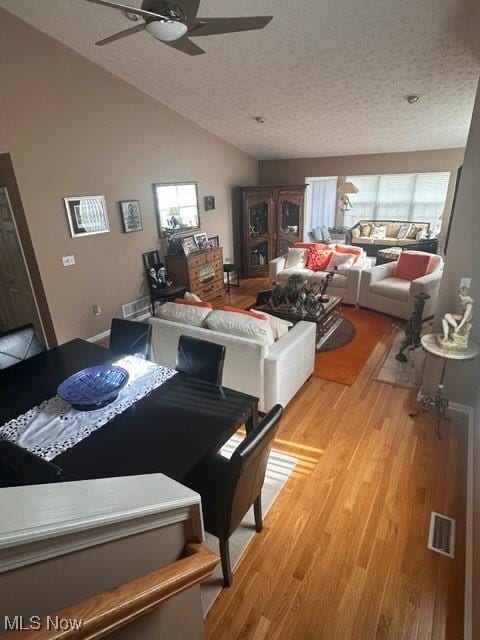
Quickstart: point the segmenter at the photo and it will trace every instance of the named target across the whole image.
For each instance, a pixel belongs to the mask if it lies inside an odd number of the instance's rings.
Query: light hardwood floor
[[[351,388],[312,377],[286,409],[274,446],[297,456],[301,462],[266,517],[264,531],[254,537],[234,575],[234,587],[224,590],[206,617],[207,639],[346,640],[396,639],[401,640],[460,640],[463,635],[467,421],[456,413],[442,426],[443,440],[436,437],[430,415],[413,420],[408,414],[415,408],[415,392],[371,380],[372,375],[383,358],[393,330],[388,330],[374,351],[356,382]],[[432,509],[457,519],[456,559],[452,560],[427,550],[427,533]],[[242,288],[231,293],[230,302],[245,307],[266,282],[261,279],[242,281]]]

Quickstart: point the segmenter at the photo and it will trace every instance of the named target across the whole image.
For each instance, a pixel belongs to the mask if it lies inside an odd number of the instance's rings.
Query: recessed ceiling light
[[[419,100],[419,95],[415,94],[410,94],[405,97],[406,101],[410,104],[414,104],[418,102]]]
[[[254,119],[255,121],[262,124],[266,122],[266,118],[262,116],[258,116],[254,117]]]

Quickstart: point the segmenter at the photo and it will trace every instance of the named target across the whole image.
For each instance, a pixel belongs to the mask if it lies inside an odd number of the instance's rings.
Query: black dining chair
[[[229,460],[219,453],[209,456],[192,470],[181,482],[199,493],[201,497],[204,525],[207,531],[219,538],[220,554],[225,587],[230,587],[233,581],[229,549],[229,538],[238,526],[251,506],[254,505],[255,528],[258,533],[263,529],[261,494],[271,447],[283,410],[282,405],[276,405],[266,415],[258,426],[244,438]]]
[[[45,346],[35,330],[33,324],[27,324],[0,334],[0,370],[18,363],[42,352],[45,351]]]
[[[177,352],[176,365],[176,370],[181,373],[201,379],[218,385],[222,384],[223,371],[226,347],[213,342],[207,341],[184,335],[181,335],[179,341]]]
[[[29,451],[7,440],[0,440],[0,488],[8,487],[38,484],[42,484],[65,481],[66,477],[62,469],[56,465],[41,458]]]
[[[150,355],[151,335],[152,329],[150,324],[146,323],[121,319],[117,318],[113,318],[111,323],[110,338],[110,350],[116,355],[134,355],[145,359],[149,359]]]

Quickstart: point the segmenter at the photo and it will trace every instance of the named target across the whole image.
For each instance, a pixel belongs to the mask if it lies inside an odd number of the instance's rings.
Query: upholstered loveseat
[[[347,253],[351,250],[355,261],[353,265],[345,268],[339,267],[328,287],[327,294],[335,296],[341,297],[345,304],[356,305],[358,300],[358,295],[361,271],[365,268],[365,252],[357,247],[346,245],[319,245],[334,250],[340,249],[341,253]],[[269,276],[271,284],[278,283],[284,285],[291,275],[298,274],[302,275],[309,284],[320,284],[328,272],[323,270],[315,271],[306,267],[300,268],[288,268],[287,259],[287,255],[284,255],[269,262]],[[299,246],[306,246],[311,243],[299,244]]]
[[[433,315],[437,304],[438,294],[443,273],[443,258],[438,255],[432,255],[425,275],[410,280],[396,277],[397,261],[391,262],[363,270],[361,277],[359,299],[359,306],[364,307],[407,320],[412,315],[415,295],[426,292],[430,297],[426,302],[423,313],[423,318],[427,318]],[[424,253],[414,251],[410,253]]]
[[[379,250],[394,246],[416,249],[416,248],[435,253],[437,249],[437,241],[434,239],[427,241],[431,225],[427,222],[420,222],[377,220],[361,220],[347,231],[346,242],[364,249],[368,256],[376,256]]]
[[[224,386],[258,397],[260,411],[266,412],[276,404],[280,404],[285,407],[313,373],[314,367],[316,336],[316,328],[314,323],[301,321],[291,327],[288,333],[270,345],[265,345],[253,337],[245,337],[225,333],[203,326],[196,326],[153,316],[149,321],[152,326],[152,359],[162,365],[175,368],[178,341],[182,334],[224,345],[226,349],[223,379]]]

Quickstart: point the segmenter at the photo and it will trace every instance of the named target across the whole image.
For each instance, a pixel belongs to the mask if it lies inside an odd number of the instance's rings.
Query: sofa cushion
[[[374,246],[375,245],[390,246],[397,246],[398,242],[399,242],[397,238],[391,238],[386,237],[382,238],[374,238],[373,241]]]
[[[325,270],[334,250],[329,249],[325,249],[311,248],[308,252],[308,257],[307,268],[316,271]]]
[[[263,319],[254,318],[240,313],[218,310],[213,310],[206,319],[206,324],[209,329],[223,333],[252,339],[264,345],[269,346],[274,343],[274,337],[269,323]]]
[[[308,249],[300,248],[290,247],[287,254],[286,259],[285,268],[297,268],[301,269],[306,267],[310,252]]]
[[[397,235],[397,239],[400,240],[402,239],[406,239],[410,231],[411,225],[410,223],[406,223],[400,225]]]
[[[197,307],[201,307],[209,309],[213,309],[213,307],[212,303],[205,301],[196,301],[189,299],[179,298],[175,298],[174,303],[178,304],[195,306]]]
[[[410,281],[393,277],[386,278],[370,286],[370,292],[377,295],[407,303],[409,297]]]
[[[246,310],[231,306],[227,305],[226,304],[223,308],[224,311],[243,314],[248,316],[262,320],[266,320],[265,315],[265,314],[249,310]]]
[[[359,227],[355,227],[351,229],[351,234],[352,238],[359,238],[361,234],[360,229]]]
[[[195,302],[200,302],[202,301],[200,297],[192,292],[186,291],[184,295],[184,299],[187,300],[189,300]]]
[[[353,245],[349,245],[335,244],[335,251],[338,253],[354,254],[354,264],[358,262],[364,252],[361,248],[352,246]]]
[[[383,239],[387,237],[387,226],[383,225],[375,225],[372,231],[371,236],[375,239],[379,239],[383,238]]]
[[[268,322],[272,331],[275,342],[280,339],[287,334],[289,330],[293,325],[293,323],[277,317],[262,311],[256,312],[263,316]]]
[[[370,237],[371,234],[373,229],[373,224],[367,223],[363,224],[360,224],[360,236],[363,237]]]
[[[353,254],[347,253],[340,253],[336,252],[333,252],[328,262],[328,264],[325,268],[328,270],[332,270],[336,267],[344,270],[351,267],[354,263],[355,257]]]
[[[358,238],[352,238],[352,243],[355,244],[374,244],[374,239],[371,237],[361,236]]]
[[[205,326],[205,321],[208,315],[212,312],[211,308],[200,307],[189,304],[180,304],[173,302],[167,302],[160,306],[159,306],[156,313],[158,317],[169,320],[188,325],[191,325],[200,327]]]
[[[397,278],[410,281],[421,277],[427,274],[430,265],[431,255],[423,252],[411,251],[403,251],[400,255],[395,270],[394,276]]]
[[[393,222],[386,225],[386,236],[390,238],[397,238],[401,226],[400,223]]]

